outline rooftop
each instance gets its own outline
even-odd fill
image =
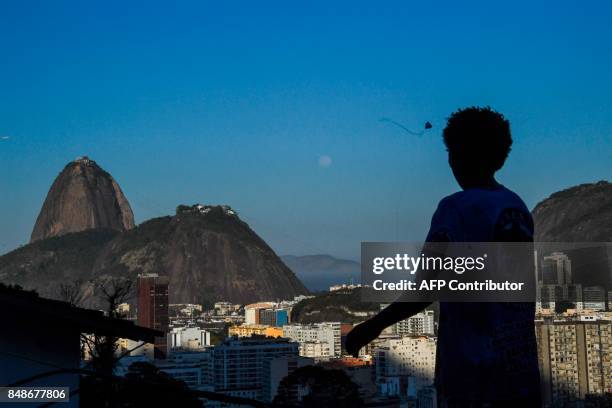
[[[13,311],[24,316],[31,316],[41,321],[50,322],[55,321],[78,328],[81,332],[127,338],[132,340],[153,343],[155,338],[164,335],[161,331],[135,325],[133,322],[121,319],[107,317],[100,311],[75,307],[66,302],[38,297],[37,293],[23,290],[14,287],[10,287],[0,284],[0,308]]]

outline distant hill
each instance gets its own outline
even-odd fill
[[[178,206],[176,215],[152,219],[128,231],[122,232],[98,229],[78,232],[36,241],[0,257],[0,282],[18,284],[27,289],[36,289],[42,296],[56,297],[59,283],[80,280],[88,281],[104,275],[134,277],[140,273],[156,273],[169,276],[170,281],[169,294],[171,303],[207,303],[223,300],[239,303],[247,303],[263,300],[289,299],[309,291],[273,251],[229,206]]]
[[[32,242],[0,257],[0,282],[19,285],[26,289],[35,289],[42,297],[58,297],[61,283],[83,282],[83,291],[91,293],[92,281],[102,276],[118,276],[134,278],[141,273],[156,273],[169,276],[169,294],[171,303],[195,303],[208,304],[221,300],[239,303],[248,303],[263,300],[290,299],[297,295],[307,294],[308,290],[265,242],[229,206],[197,205],[190,206],[178,205],[175,215],[151,219],[135,227],[130,206],[113,177],[89,158],[83,157],[67,164],[52,185],[36,222],[32,235]]]
[[[349,283],[352,279],[354,283],[360,283],[360,264],[354,261],[336,258],[329,255],[310,255],[302,256],[286,255],[281,257],[282,261],[293,271],[294,271],[305,285],[312,291],[328,290],[331,285],[345,283]]]
[[[247,303],[264,300],[290,299],[297,295],[309,293],[307,289],[266,243],[228,206],[213,206],[196,205],[192,206],[179,206],[175,216],[152,219],[120,235],[104,249],[96,266],[96,273],[131,274],[151,272],[168,275],[170,279],[171,303],[204,303],[203,300],[214,301],[224,300],[237,303]]]
[[[355,323],[363,321],[375,314],[381,309],[378,303],[362,302],[362,292],[366,288],[357,288],[351,290],[347,289],[319,294],[312,298],[306,299],[298,303],[292,310],[292,320],[301,323],[312,323],[328,321],[332,321],[346,323]]]
[[[301,323],[313,323],[331,321],[345,323],[358,323],[363,321],[374,315],[380,311],[381,307],[380,303],[362,301],[369,296],[364,295],[364,291],[373,291],[373,288],[362,288],[336,290],[332,292],[320,293],[313,297],[300,301],[292,310],[292,320]],[[433,310],[438,317],[439,306],[436,301],[426,309]]]
[[[39,240],[35,242],[21,247],[0,257],[0,282],[7,284],[17,284],[27,290],[35,289],[40,296],[48,298],[58,298],[59,284],[80,281],[86,282],[92,279],[96,261],[103,249],[107,245],[120,233],[113,230],[95,229]],[[83,291],[87,290],[84,284]]]
[[[541,242],[612,242],[612,184],[606,181],[601,181],[596,183],[578,185],[555,193],[538,204],[532,212],[535,224],[535,240]]]
[[[533,211],[535,227],[535,242],[559,242],[563,243],[602,242],[612,242],[612,183],[601,181],[596,183],[582,184],[555,193],[538,204]],[[603,247],[588,247],[586,248],[566,249],[562,251],[568,255],[572,263],[572,273],[574,282],[587,286],[602,286],[608,290],[612,289],[612,279],[610,258],[612,254]]]

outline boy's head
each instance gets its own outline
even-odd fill
[[[511,149],[512,140],[509,121],[505,119],[503,115],[493,110],[489,107],[471,107],[455,111],[448,119],[447,124],[443,132],[443,137],[449,156],[449,163],[457,180],[462,187],[475,187],[492,181],[495,172],[502,167]]]

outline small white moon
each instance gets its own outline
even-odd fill
[[[330,156],[326,155],[323,155],[319,157],[318,163],[320,167],[325,168],[331,166],[332,162],[332,160]]]

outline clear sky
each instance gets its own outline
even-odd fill
[[[440,133],[449,112],[466,105],[490,105],[510,118],[515,139],[514,149],[499,180],[522,195],[530,208],[554,191],[576,184],[612,178],[612,3],[608,1],[504,2],[411,2],[250,2],[120,2],[4,1],[0,13],[0,254],[26,242],[51,182],[67,162],[80,155],[89,155],[117,179],[134,209],[137,222],[173,212],[178,203],[226,203],[236,208],[244,219],[281,254],[325,253],[357,259],[361,240],[422,240],[438,200],[457,189],[447,165]],[[390,117],[418,131],[427,119],[435,126],[423,137],[410,136],[379,118]]]

